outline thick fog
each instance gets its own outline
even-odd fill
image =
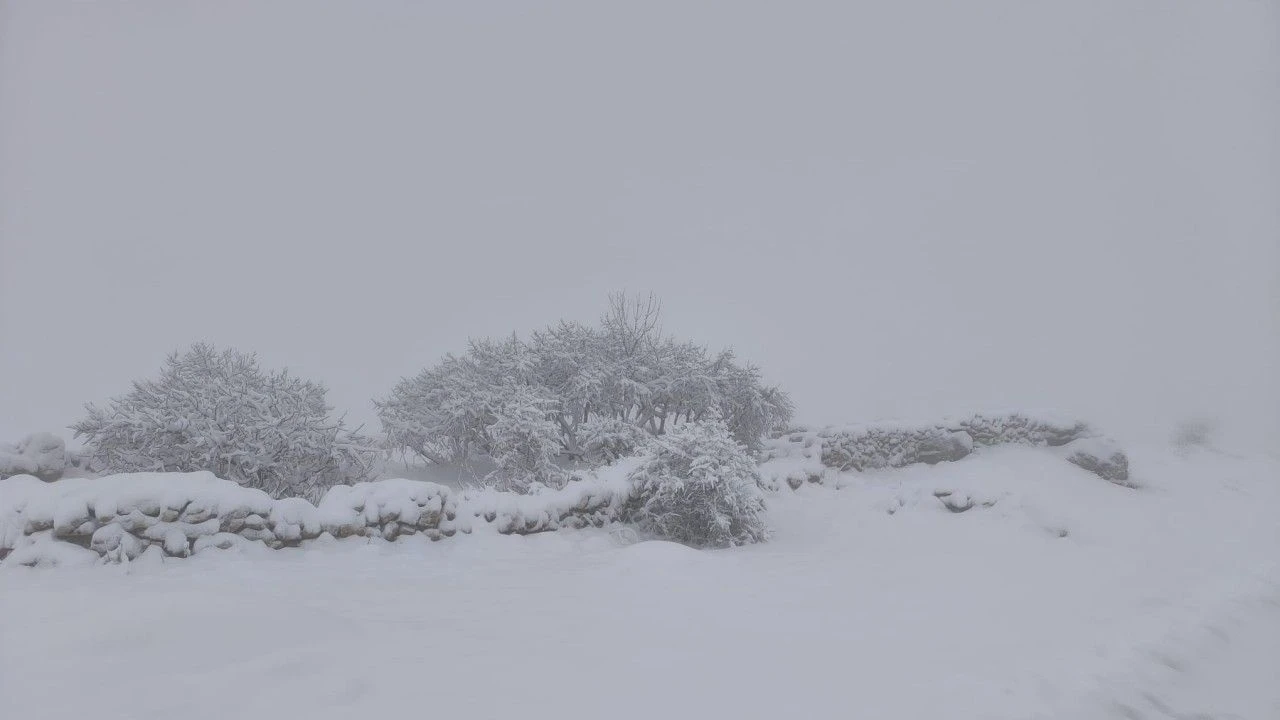
[[[561,318],[593,320],[612,290],[653,291],[664,301],[666,330],[716,346],[732,346],[794,395],[800,422],[831,423],[1009,408],[1057,408],[1093,421],[1123,439],[1159,439],[1182,417],[1216,417],[1230,437],[1274,448],[1280,392],[1280,9],[1272,2],[583,3],[4,2],[0,11],[0,440],[39,430],[65,431],[86,402],[101,402],[157,369],[167,352],[198,339],[258,352],[264,361],[327,382],[334,406],[373,426],[370,399],[473,337],[526,331]]]

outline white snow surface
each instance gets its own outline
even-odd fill
[[[199,538],[200,544],[230,549],[168,559],[154,546],[131,563],[78,566],[88,552],[71,546],[56,569],[0,566],[0,715],[24,720],[265,717],[313,719],[421,715],[474,718],[1131,718],[1199,717],[1271,720],[1280,716],[1280,521],[1280,460],[1130,450],[1136,489],[1113,485],[1040,449],[1002,446],[953,463],[849,474],[769,495],[772,541],[731,550],[701,551],[595,528],[522,536],[479,533],[434,543],[422,537],[327,539],[274,551],[225,533]]]

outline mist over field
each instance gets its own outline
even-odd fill
[[[398,717],[664,719],[1278,720],[1280,712],[1280,4],[1269,0],[922,0],[918,2],[230,0],[0,1],[0,719],[189,720]]]
[[[1275,3],[643,3],[370,4],[286,2],[3,3],[0,13],[0,438],[64,427],[159,366],[165,354],[199,339],[258,352],[265,362],[327,383],[330,401],[351,420],[376,426],[370,399],[474,337],[524,333],[562,318],[594,321],[612,290],[653,291],[664,301],[666,329],[716,348],[732,346],[793,394],[800,422],[826,424],[1018,407],[1052,408],[1086,417],[1126,439],[1163,440],[1179,419],[1216,418],[1226,439],[1272,450],[1277,436],[1280,197],[1280,64]]]

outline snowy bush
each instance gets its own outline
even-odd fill
[[[534,388],[516,387],[506,393],[501,412],[496,413],[494,422],[485,429],[487,451],[497,467],[489,476],[496,486],[505,489],[525,490],[536,482],[557,486],[564,480],[564,472],[555,460],[560,446],[557,426],[548,418],[548,408],[555,402],[541,396]]]
[[[593,465],[606,465],[637,453],[651,437],[644,429],[616,418],[594,418],[581,425],[579,430],[583,459]]]
[[[529,339],[473,340],[464,356],[448,356],[440,363],[398,383],[389,396],[375,403],[390,445],[438,463],[465,462],[476,453],[490,457],[499,468],[494,481],[518,489],[534,483],[559,484],[565,464],[580,461],[596,464],[611,462],[633,450],[644,436],[656,436],[717,413],[739,444],[757,450],[765,433],[789,420],[793,408],[787,394],[777,388],[764,385],[758,368],[738,362],[730,350],[714,354],[693,342],[681,342],[662,334],[658,327],[659,307],[656,300],[613,296],[610,308],[597,326],[563,322],[532,334]]]
[[[316,499],[331,485],[365,479],[371,474],[375,452],[367,441],[345,429],[341,420],[331,418],[323,385],[290,376],[287,371],[262,371],[255,356],[231,350],[219,352],[208,344],[197,344],[184,353],[170,355],[158,379],[134,382],[132,391],[109,402],[106,407],[88,406],[88,416],[71,428],[85,440],[87,460],[95,470],[109,472],[181,472],[205,470],[276,497],[301,496]]]
[[[744,447],[735,440],[724,422],[713,417],[702,421],[683,425],[673,431],[653,440],[640,465],[627,476],[633,486],[632,495],[623,514],[623,519],[635,523],[642,529],[668,539],[696,546],[722,547],[764,541],[769,535],[765,517],[765,503],[755,463]]]
[[[61,477],[68,462],[68,457],[63,439],[50,433],[35,433],[12,445],[0,443],[0,479],[21,474],[29,474],[45,481],[53,481]]]
[[[1216,431],[1215,423],[1205,418],[1194,418],[1180,422],[1174,429],[1171,440],[1176,449],[1184,453],[1211,448]]]

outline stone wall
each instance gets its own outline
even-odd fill
[[[839,472],[874,470],[961,460],[980,448],[1010,444],[1060,448],[1066,460],[1117,484],[1125,484],[1129,481],[1127,457],[1114,443],[1101,436],[1085,423],[1046,415],[1014,412],[982,414],[929,424],[885,423],[833,427],[821,429],[797,429],[779,434],[769,445],[765,460],[785,459],[789,457],[817,459],[823,467]],[[821,482],[821,473],[791,471],[785,475],[786,484],[794,488],[805,482]]]
[[[14,564],[54,564],[76,555],[64,546],[77,547],[109,562],[132,561],[148,553],[181,558],[212,549],[226,549],[250,542],[273,548],[296,546],[328,534],[336,538],[359,536],[389,540],[417,535],[436,540],[486,527],[500,534],[528,534],[570,527],[602,526],[613,521],[629,496],[629,484],[617,477],[576,481],[561,489],[526,496],[489,490],[459,491],[427,481],[395,479],[333,487],[316,507],[301,498],[274,500],[268,494],[202,473],[123,474],[96,478],[72,478],[48,484],[28,475],[0,481],[0,558]]]

